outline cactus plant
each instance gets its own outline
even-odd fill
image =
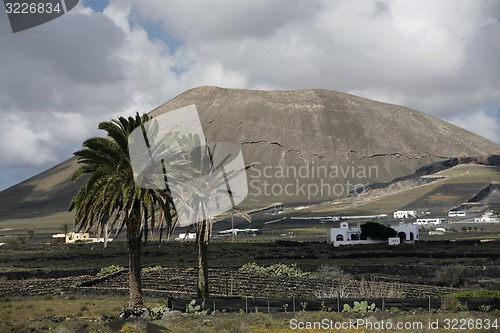
[[[344,304],[342,312],[365,313],[370,312],[374,312],[376,308],[375,302],[369,305],[367,301],[366,300],[361,302],[356,301],[354,302],[352,307],[348,304]]]
[[[151,319],[152,320],[157,320],[161,319],[163,315],[168,309],[169,308],[165,305],[160,305],[155,307],[149,308],[147,308],[148,314],[148,315]]]
[[[186,313],[191,313],[204,315],[208,314],[209,309],[205,309],[205,302],[202,302],[201,305],[196,305],[196,300],[191,300],[189,304],[186,307]]]

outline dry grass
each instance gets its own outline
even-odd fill
[[[362,319],[369,320],[373,322],[387,321],[398,322],[421,322],[427,325],[429,321],[439,320],[442,324],[445,319],[486,319],[499,321],[500,314],[496,312],[483,313],[477,312],[470,312],[448,313],[443,312],[433,313],[423,311],[401,312],[375,312],[368,315],[326,312],[306,312],[302,311],[294,313],[218,313],[206,316],[193,314],[189,315],[178,313],[164,320],[150,321],[141,321],[129,323],[115,321],[115,325],[122,328],[126,325],[137,332],[150,332],[150,329],[144,329],[150,322],[160,328],[159,332],[165,331],[180,333],[191,333],[195,332],[206,333],[234,332],[249,333],[279,333],[298,332],[291,327],[291,320],[298,322],[309,323],[320,322],[324,320],[334,323]],[[115,331],[110,328],[112,323],[103,322],[100,318],[104,315],[110,315],[117,316],[121,310],[121,306],[126,303],[126,297],[98,297],[69,296],[52,298],[44,297],[6,300],[2,299],[0,303],[0,331],[7,328],[9,332],[24,332],[28,331],[39,332],[50,330],[60,332],[74,332],[78,329],[82,332],[90,332],[94,331],[107,332]],[[415,332],[415,330],[371,330],[359,327],[355,329],[333,330],[303,329],[299,332],[350,332],[355,333],[366,332]],[[423,333],[450,332],[443,329],[431,330],[424,326]],[[146,299],[147,305],[152,306],[162,302],[158,299]],[[64,317],[59,323],[50,318]],[[482,330],[479,332],[495,332],[498,330]],[[480,330],[467,330],[467,332],[475,332]]]
[[[5,320],[20,321],[51,316],[99,318],[104,315],[107,316],[117,316],[122,311],[128,300],[126,296],[79,296],[81,295],[56,296],[44,295],[46,296],[23,298],[4,298],[0,299],[0,319]],[[152,305],[163,302],[162,300],[148,298],[145,305]]]

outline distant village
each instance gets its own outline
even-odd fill
[[[357,216],[290,217],[289,220],[316,220],[319,224],[332,223],[339,223],[338,227],[328,229],[326,240],[335,247],[346,245],[371,244],[384,242],[390,245],[398,245],[402,243],[414,243],[420,239],[419,228],[429,226],[429,235],[443,235],[447,230],[439,226],[443,224],[464,223],[500,223],[500,218],[491,209],[478,217],[469,217],[467,211],[454,209],[447,212],[447,217],[431,216],[431,212],[419,212],[415,210],[399,210],[392,213],[393,220],[399,221],[399,224],[386,225],[396,231],[396,237],[390,237],[386,240],[372,239],[361,239],[362,228],[358,222],[355,226],[349,226],[348,220],[386,219],[390,217],[386,214]],[[69,244],[79,242],[88,243],[105,242],[104,238],[91,237],[88,232],[70,232],[52,235],[52,243],[65,243]],[[262,234],[262,230],[254,228],[236,228],[216,231],[212,237],[258,236]],[[251,215],[271,217],[283,214],[283,203],[277,203],[262,209],[251,211]],[[196,241],[196,233],[188,232],[182,232],[175,238],[180,241]],[[287,219],[287,217],[281,217],[266,221],[264,225],[280,222]],[[106,242],[113,241],[110,237]]]
[[[451,224],[457,222],[454,220],[448,220],[442,217],[427,217],[432,214],[429,212],[421,212],[420,214],[414,210],[401,210],[393,212],[393,219],[400,220],[399,225],[390,225],[396,232],[398,237],[391,237],[386,241],[390,245],[398,245],[401,243],[413,243],[419,240],[419,226],[438,226],[445,223]],[[364,240],[360,240],[361,230],[359,224],[354,228],[350,228],[347,222],[342,222],[338,228],[331,228],[328,233],[327,238],[328,242],[335,246],[378,243],[383,241],[368,238]],[[449,218],[460,218],[459,223],[500,223],[500,218],[494,214],[492,210],[485,212],[482,216],[473,218],[467,218],[467,212],[464,210],[450,210],[447,214]],[[441,235],[445,233],[447,229],[438,227],[428,232],[432,235]],[[331,219],[357,218],[361,217],[333,217]],[[387,217],[387,215],[383,214],[376,217]],[[366,216],[363,218],[370,218]]]

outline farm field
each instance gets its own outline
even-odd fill
[[[209,248],[209,263],[211,270],[212,292],[220,296],[289,297],[296,295],[311,296],[315,290],[328,287],[329,276],[320,272],[326,267],[335,267],[354,280],[369,279],[407,284],[403,294],[409,296],[421,296],[434,295],[444,292],[439,288],[477,288],[498,289],[500,272],[500,248],[497,241],[485,242],[468,240],[455,242],[443,241],[433,241],[390,247],[384,244],[378,244],[355,247],[335,248],[325,242],[309,242],[279,241],[263,243],[251,242],[213,242]],[[23,292],[23,286],[31,286],[36,290],[35,294],[42,294],[44,289],[38,290],[32,285],[53,286],[46,292],[53,293],[91,279],[103,268],[113,265],[127,267],[126,247],[124,242],[117,241],[110,244],[105,250],[101,244],[81,244],[65,245],[31,244],[3,247],[0,253],[0,289],[4,295],[19,296],[30,296],[29,287]],[[148,289],[165,291],[190,296],[195,293],[194,285],[196,277],[196,255],[194,243],[184,242],[165,242],[161,244],[153,242],[147,245],[143,252],[143,267],[157,267],[149,272],[144,272],[148,278],[145,284]],[[303,272],[310,272],[314,278],[279,278],[251,277],[240,272],[240,268],[247,263],[255,263],[262,266],[281,264],[295,266]],[[94,285],[105,288],[115,288],[126,287],[126,273]],[[446,279],[448,270],[459,277],[454,281]],[[269,285],[270,289],[258,286]],[[230,293],[228,283],[232,283]]]
[[[258,221],[250,222],[249,227],[259,223],[264,227],[262,235],[214,238],[209,247],[209,278],[211,297],[207,302],[215,310],[206,315],[186,313],[187,304],[196,298],[196,249],[194,243],[185,241],[148,242],[143,251],[143,285],[147,309],[170,309],[154,320],[149,317],[126,321],[119,316],[127,302],[127,244],[119,239],[109,243],[107,249],[101,244],[41,244],[36,239],[45,239],[46,235],[40,234],[23,244],[16,242],[16,233],[4,235],[5,244],[0,250],[0,332],[43,332],[50,330],[57,332],[295,332],[291,323],[320,321],[326,318],[336,323],[369,318],[377,322],[389,319],[393,322],[420,322],[473,319],[476,323],[500,321],[498,309],[500,284],[500,249],[498,238],[499,224],[450,224],[445,226],[454,230],[443,235],[429,235],[421,229],[422,242],[392,247],[382,244],[335,248],[323,241],[330,223],[290,221],[266,225]],[[376,311],[368,315],[336,312],[343,306],[365,298],[376,305]],[[300,274],[293,276],[262,275],[242,268],[252,263],[263,268],[277,266],[286,271],[296,269]],[[97,279],[100,269],[121,265],[122,271]],[[392,332],[396,330],[364,329],[335,329],[339,332]],[[485,297],[484,290],[489,290],[487,298],[457,299],[446,295],[463,293],[471,289],[467,297]],[[421,328],[418,332],[446,332],[443,326],[441,330]],[[495,332],[495,329],[481,329],[476,332]],[[341,290],[343,298],[332,298]],[[317,329],[301,332],[323,332]],[[411,329],[396,332],[415,332]]]

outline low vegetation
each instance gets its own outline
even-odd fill
[[[121,266],[114,265],[110,265],[112,266],[103,267],[97,274],[98,277],[102,277],[110,274],[125,270],[125,268]]]
[[[354,297],[360,301],[373,297],[401,297],[401,281],[419,280],[434,284],[441,267],[465,267],[466,283],[473,283],[472,273],[477,275],[474,279],[493,278],[497,276],[498,243],[434,242],[388,249],[387,245],[376,245],[359,248],[334,248],[324,243],[290,242],[266,243],[214,243],[209,252],[210,259],[221,269],[242,270],[247,277],[257,281],[251,274],[281,277],[274,280],[312,281],[322,279],[339,282],[334,289],[317,289],[317,298]],[[184,305],[174,312],[169,310],[164,299],[146,300],[144,318],[126,322],[119,318],[126,301],[126,296],[85,296],[53,293],[46,296],[25,298],[14,296],[0,300],[0,332],[76,332],[120,332],[160,332],[166,329],[176,332],[292,332],[289,326],[290,319],[310,320],[358,318],[362,313],[337,313],[327,304],[323,313],[310,300],[300,300],[293,304],[290,300],[277,305],[281,313],[268,313],[264,306],[258,309],[241,307],[238,311],[251,313],[226,313],[210,309],[206,315],[200,316],[205,310],[200,299],[192,305],[194,312],[186,311]],[[127,264],[125,242],[116,241],[105,250],[98,244],[48,245],[27,243],[22,246],[5,246],[0,254],[0,267],[9,284],[16,280],[38,278],[57,273],[54,277],[87,274],[91,278],[101,271],[105,274],[113,273]],[[498,292],[478,290],[450,295],[437,313],[422,310],[406,311],[387,307],[384,312],[381,305],[361,318],[371,317],[379,319],[408,320],[420,319],[425,321],[448,318],[484,318],[495,319],[500,316],[491,305],[481,306],[480,311],[468,312],[462,297],[499,297]],[[174,243],[151,243],[144,248],[144,272],[156,277],[163,276],[169,267],[186,268],[191,273],[196,265],[195,247],[191,244]],[[421,332],[439,332],[434,329]],[[226,275],[231,286],[231,276]],[[353,300],[347,304],[353,308]],[[441,285],[449,285],[443,280]],[[124,274],[117,276],[125,279]]]
[[[272,276],[276,277],[280,276],[293,277],[310,277],[312,273],[308,272],[304,272],[299,269],[296,264],[286,265],[281,263],[268,266],[260,266],[254,262],[243,265],[238,271],[243,272],[263,276]]]
[[[342,312],[364,313],[370,312],[374,312],[376,308],[375,302],[370,304],[366,301],[360,301],[362,302],[354,301],[352,308],[349,304],[345,304],[344,303]]]
[[[438,269],[436,273],[436,281],[441,284],[451,287],[457,287],[462,285],[465,283],[467,275],[467,268],[462,265],[447,265]]]

